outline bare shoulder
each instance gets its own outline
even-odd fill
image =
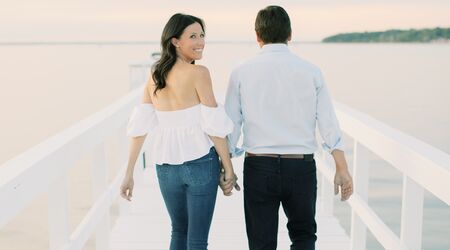
[[[209,74],[209,70],[206,66],[202,65],[192,65],[192,66],[194,73],[199,74]]]
[[[194,79],[193,79],[196,91],[201,103],[207,106],[209,106],[216,107],[217,105],[214,95],[212,85],[211,76],[210,78],[210,73],[207,67],[200,65],[194,65],[193,74]]]
[[[211,85],[211,78],[209,69],[205,66],[201,65],[192,65],[192,79],[196,87],[201,87],[207,85],[207,86]]]
[[[154,91],[156,86],[155,85],[153,80],[151,76],[150,76],[148,81],[144,89],[144,93],[142,97],[142,102],[145,103],[153,103],[152,98],[153,97],[151,97]]]
[[[152,93],[156,87],[156,86],[153,80],[152,76],[150,76],[148,80],[146,86],[146,90],[147,88],[149,92]]]

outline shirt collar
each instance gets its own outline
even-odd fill
[[[285,52],[289,51],[287,44],[281,43],[278,43],[274,44],[266,44],[261,48],[261,52],[263,53],[268,52]]]

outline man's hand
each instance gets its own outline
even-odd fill
[[[220,175],[220,180],[219,185],[222,190],[224,195],[227,196],[231,196],[232,194],[232,189],[234,188],[238,191],[240,191],[240,187],[237,183],[237,181],[238,177],[233,173],[235,172],[231,173],[221,172]]]
[[[353,191],[353,183],[352,178],[349,173],[347,169],[344,170],[338,171],[336,171],[336,172],[334,180],[334,192],[336,196],[339,192],[339,188],[340,186],[341,196],[341,201],[345,201],[346,200],[352,195]]]

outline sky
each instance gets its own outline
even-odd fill
[[[198,16],[205,20],[207,39],[211,41],[251,41],[255,40],[254,27],[254,20],[258,11],[268,5],[279,5],[285,8],[291,19],[293,34],[293,41],[319,41],[328,36],[344,32],[378,31],[395,28],[399,29],[445,27],[450,27],[450,0],[287,0],[283,1],[247,0],[229,0],[225,1],[199,0],[156,1],[152,0],[58,0],[0,0],[0,42],[59,41],[159,41],[162,29],[172,14],[179,12]]]

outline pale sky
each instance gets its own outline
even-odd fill
[[[171,15],[177,12],[181,12],[198,16],[206,21],[206,32],[208,41],[254,41],[254,20],[258,11],[268,5],[275,4],[284,7],[292,19],[293,41],[318,41],[327,36],[343,32],[379,31],[394,28],[402,29],[436,27],[450,27],[450,0],[289,0],[281,1],[231,0],[223,1],[205,0],[149,1],[139,0],[59,0],[13,0],[0,0],[0,42],[22,41],[159,41],[163,27]]]

